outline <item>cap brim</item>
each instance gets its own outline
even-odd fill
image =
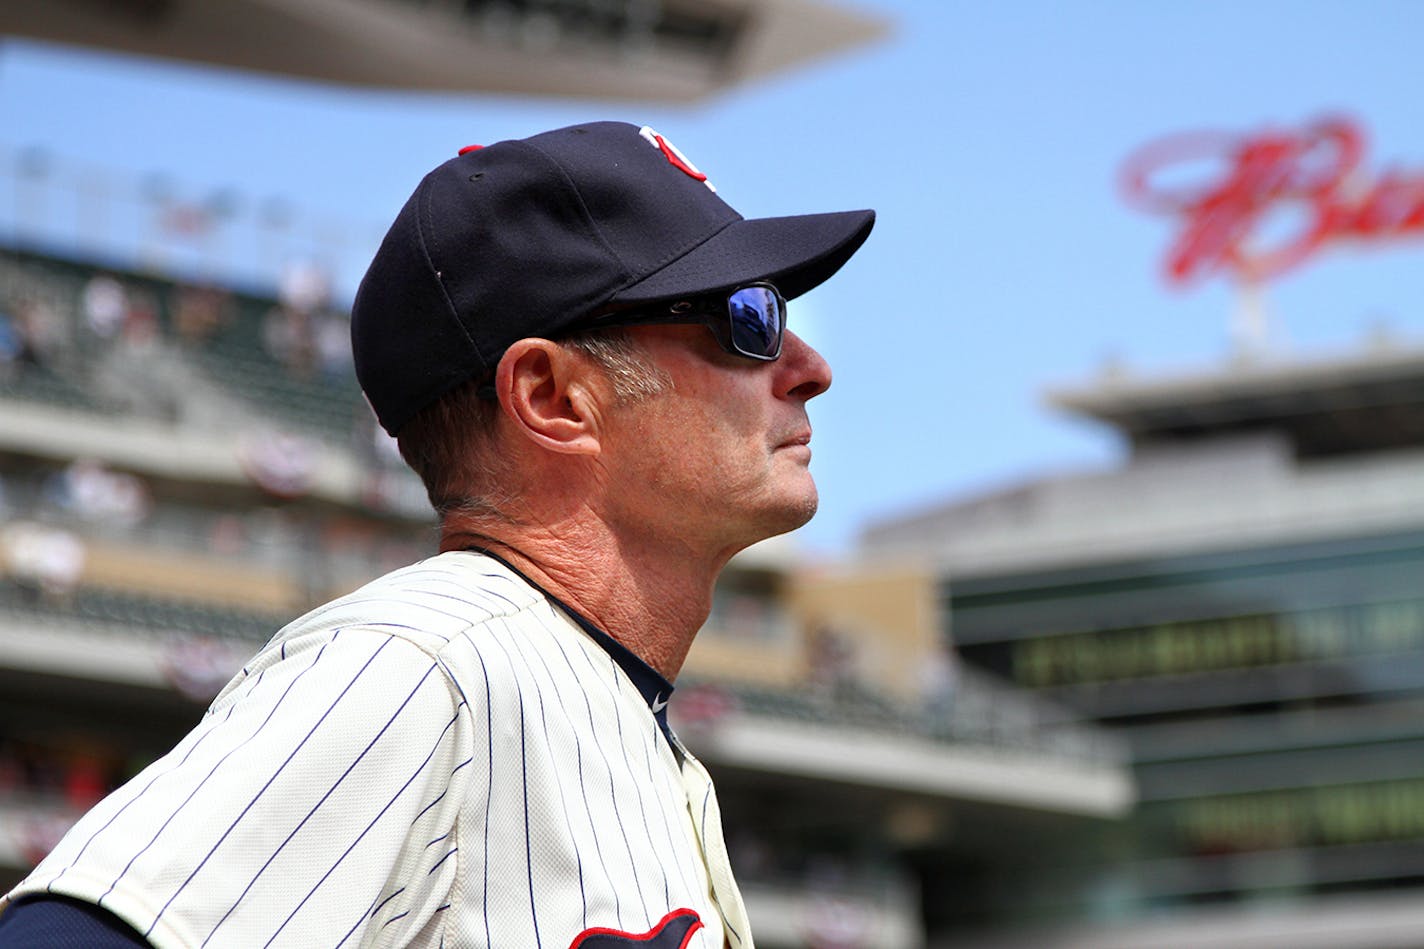
[[[772,281],[787,300],[801,295],[828,279],[845,264],[866,240],[875,222],[874,210],[852,211],[734,221],[698,246],[647,277],[615,293],[610,303],[633,304],[714,291],[760,280]]]

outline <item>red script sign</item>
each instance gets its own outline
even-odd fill
[[[1179,215],[1184,223],[1166,256],[1167,281],[1180,284],[1221,269],[1229,271],[1242,281],[1255,282],[1294,268],[1329,242],[1424,235],[1424,174],[1385,170],[1371,182],[1360,169],[1365,139],[1356,124],[1336,117],[1320,121],[1297,132],[1268,131],[1244,138],[1206,131],[1176,135],[1145,146],[1129,158],[1122,170],[1121,183],[1128,201],[1143,210]],[[1202,164],[1217,174],[1203,183],[1195,179]],[[1264,234],[1271,224],[1277,232],[1285,211],[1291,223],[1282,233]],[[1186,171],[1187,183],[1176,183]]]

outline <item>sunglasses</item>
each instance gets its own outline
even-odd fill
[[[699,324],[707,326],[723,349],[731,355],[762,361],[775,361],[780,355],[786,319],[786,301],[771,283],[758,282],[724,293],[702,296],[616,311],[593,318],[583,328],[595,328],[663,324]]]

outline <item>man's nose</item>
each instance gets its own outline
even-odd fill
[[[794,333],[788,330],[784,334],[782,350],[778,361],[781,365],[786,395],[804,401],[808,400],[826,391],[831,385],[832,373],[829,365],[819,352]]]

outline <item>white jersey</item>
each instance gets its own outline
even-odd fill
[[[752,949],[744,910],[727,862],[716,801],[705,772],[665,728],[666,682],[616,643],[566,612],[498,559],[457,551],[399,570],[288,625],[223,690],[200,723],[179,745],[89,812],[9,898],[48,892],[96,903],[127,921],[158,947],[480,947]]]

